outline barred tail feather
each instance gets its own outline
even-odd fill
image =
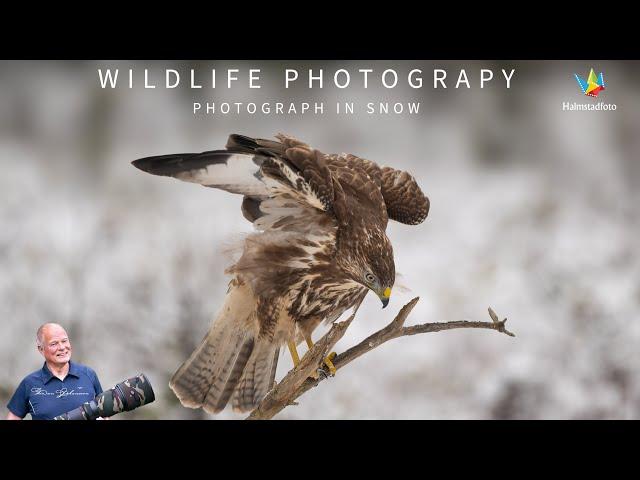
[[[246,335],[242,335],[235,338],[231,345],[233,345],[233,349],[229,349],[230,355],[226,356],[226,361],[223,368],[214,380],[204,400],[203,405],[204,410],[210,413],[218,413],[224,409],[236,387],[242,375],[248,360],[252,353],[254,345],[254,338],[246,338]]]
[[[234,412],[246,412],[254,409],[271,388],[274,383],[279,351],[279,347],[270,342],[264,341],[259,341],[255,347],[251,356],[246,365],[242,376],[234,392],[232,403]]]
[[[199,346],[174,374],[170,381],[170,387],[184,406],[191,408],[203,407],[208,413],[218,413],[225,407],[239,383],[256,349],[256,332],[252,323],[252,319],[255,306],[255,300],[249,287],[245,285],[236,285],[231,287],[221,311]]]
[[[184,362],[174,374],[171,379],[169,385],[179,399],[183,406],[190,408],[197,408],[201,407],[210,388],[217,368],[216,357],[220,357],[219,346],[224,344],[225,332],[219,330],[208,333],[202,341],[200,345],[192,354],[187,361]]]

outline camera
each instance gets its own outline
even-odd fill
[[[92,400],[84,403],[75,409],[54,418],[54,420],[95,420],[99,417],[109,417],[125,411],[129,411],[154,401],[155,397],[152,387],[147,377],[142,373],[120,383],[98,395]]]

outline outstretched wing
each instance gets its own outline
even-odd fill
[[[260,203],[264,198],[285,195],[293,196],[296,200],[323,211],[331,211],[334,195],[332,178],[322,154],[295,140],[286,138],[283,143],[246,137],[238,135],[230,135],[226,150],[218,150],[199,153],[189,153],[165,155],[142,158],[132,162],[134,166],[153,175],[170,176],[178,179],[245,195],[242,211],[251,222],[260,215],[259,208]]]
[[[248,155],[246,153],[217,150],[198,153],[189,153],[162,155],[143,158],[133,161],[133,165],[141,170],[154,175],[173,177],[184,181],[196,183],[209,187],[214,187],[234,193],[255,196],[265,196],[269,194],[266,186],[260,177],[260,167],[264,159],[260,156]]]
[[[321,210],[332,212],[339,224],[344,225],[348,224],[354,215],[365,215],[372,219],[377,218],[385,227],[387,222],[387,211],[378,185],[360,165],[339,164],[332,162],[332,156],[323,153],[294,138],[280,134],[276,136],[280,142],[252,138],[239,135],[230,135],[227,148],[236,151],[245,151],[268,156],[261,167],[262,173],[286,185],[289,189],[303,194],[306,202]]]
[[[277,135],[278,141],[254,138],[234,134],[229,136],[226,149],[199,153],[175,154],[143,158],[132,162],[139,169],[156,175],[171,176],[179,179],[244,195],[242,213],[252,223],[262,215],[261,208],[262,201],[269,197],[287,196],[315,209],[333,213],[340,224],[347,224],[355,211],[377,217],[385,226],[388,218],[407,224],[418,225],[427,217],[430,203],[410,173],[388,167],[380,167],[374,162],[351,155],[326,155],[291,137]]]

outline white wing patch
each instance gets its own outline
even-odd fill
[[[285,233],[291,233],[304,236],[304,238],[312,242],[319,242],[328,240],[334,237],[337,229],[337,225],[334,220],[327,224],[328,219],[325,213],[312,208],[292,195],[289,189],[287,193],[263,200],[260,205],[260,210],[265,214],[254,222],[255,229],[265,231],[279,231]]]
[[[300,203],[298,212],[287,212],[287,214],[303,214],[302,210],[306,205],[325,212],[327,207],[313,190],[304,177],[294,170],[285,162],[278,158],[270,158],[287,180],[287,182],[263,175],[260,165],[254,161],[255,156],[250,154],[235,153],[227,156],[221,155],[218,161],[214,161],[206,166],[176,173],[175,178],[184,181],[221,189],[233,193],[256,197],[274,197],[286,196]]]
[[[337,224],[327,218],[326,214],[307,205],[289,194],[284,194],[279,196],[266,199],[261,202],[260,209],[264,214],[254,222],[254,227],[260,231],[259,235],[275,244],[285,244],[301,248],[305,252],[300,256],[293,257],[288,261],[288,266],[294,268],[308,268],[316,253],[335,243],[335,237],[337,230]]]
[[[260,174],[260,166],[255,163],[252,155],[240,154],[233,154],[226,158],[226,161],[218,163],[213,163],[203,168],[180,172],[174,176],[180,180],[200,184],[204,186],[218,188],[229,192],[252,196],[264,196],[269,194],[267,187],[263,181],[259,178]]]
[[[315,193],[305,179],[299,174],[293,170],[284,162],[277,158],[272,158],[273,162],[277,165],[282,173],[293,186],[293,188],[272,179],[265,178],[264,180],[268,188],[272,189],[273,193],[292,193],[301,198],[304,202],[313,207],[323,211],[327,210],[325,205]],[[270,183],[268,180],[272,180]]]

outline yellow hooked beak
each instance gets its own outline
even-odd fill
[[[382,302],[383,306],[382,308],[384,308],[388,305],[391,293],[391,288],[387,287],[379,296]]]

